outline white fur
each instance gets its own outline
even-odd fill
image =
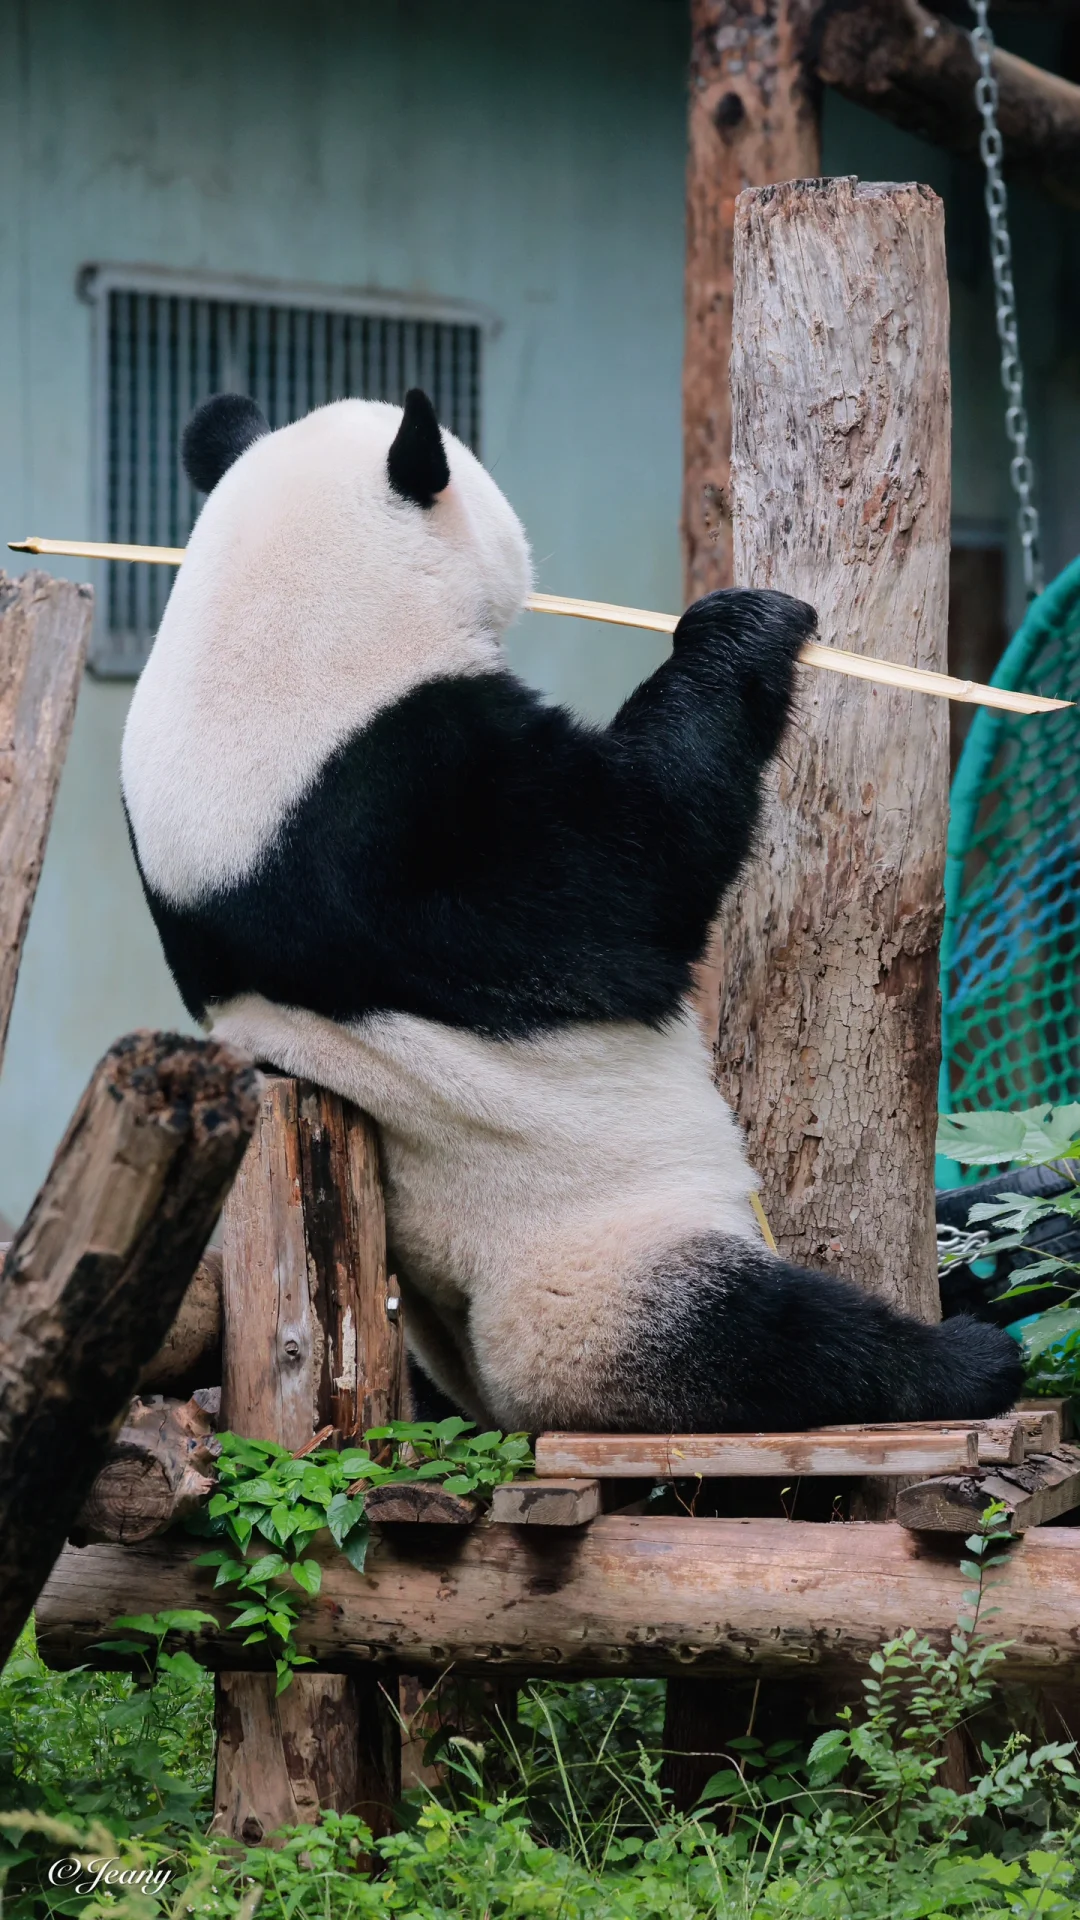
[[[733,1117],[712,1082],[708,1055],[692,1010],[660,1033],[632,1023],[570,1027],[523,1041],[493,1041],[410,1016],[384,1014],[346,1028],[311,1013],[246,995],[216,1010],[213,1033],[282,1070],[327,1085],[372,1113],[382,1134],[392,1252],[406,1285],[422,1294],[430,1313],[410,1328],[410,1342],[444,1387],[507,1426],[583,1419],[609,1356],[622,1348],[649,1265],[686,1240],[708,1232],[761,1244],[747,1196],[755,1185]],[[450,1361],[439,1362],[439,1335],[455,1349]]]
[[[444,429],[451,483],[428,510],[402,500],[390,489],[385,462],[403,413],[384,402],[349,400],[334,403],[256,441],[225,474],[204,504],[129,711],[120,763],[124,795],[147,881],[178,905],[246,876],[336,745],[385,706],[433,675],[482,672],[500,663],[500,636],[522,608],[532,580],[525,532],[508,502],[469,449]]]

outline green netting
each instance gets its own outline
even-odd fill
[[[946,879],[946,918],[942,949],[943,1034],[940,1110],[1021,1107],[1080,1099],[1080,707],[1043,716],[1019,717],[983,708],[975,716],[953,783]],[[1080,700],[1080,564],[1077,560],[1034,602],[994,675],[994,684]]]

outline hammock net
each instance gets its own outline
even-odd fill
[[[942,952],[942,1111],[1028,1107],[1080,1099],[1080,705],[1051,715],[1023,717],[980,708],[973,723],[953,781]],[[1033,604],[994,674],[994,685],[1080,700],[1080,560],[1076,561]],[[986,1170],[974,1168],[965,1177],[977,1178]]]

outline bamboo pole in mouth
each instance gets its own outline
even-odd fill
[[[1026,715],[1060,710],[1075,704],[1069,701],[980,684],[939,673],[853,653],[812,640],[804,645],[800,657],[802,664],[848,675],[877,684]],[[526,601],[527,610],[573,617],[672,635],[680,616],[604,602],[533,592]],[[184,558],[183,548],[53,540],[32,536],[22,541],[8,543],[10,550],[38,555],[72,557],[178,566]]]

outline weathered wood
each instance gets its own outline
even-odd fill
[[[328,1093],[285,1078],[269,1078],[252,1149],[224,1215],[222,1424],[234,1431],[301,1450],[326,1423],[343,1439],[395,1416],[403,1362],[401,1323],[388,1317],[385,1230],[374,1129],[365,1116]],[[375,1833],[388,1831],[398,1787],[399,1736],[384,1683],[396,1702],[396,1675],[299,1674],[279,1699],[268,1677],[237,1672],[220,1681],[217,1704],[218,1743],[214,1830],[237,1837],[269,1834],[287,1818],[314,1820],[320,1806],[362,1811]]]
[[[365,1511],[372,1524],[431,1524],[460,1527],[472,1525],[478,1517],[479,1509],[476,1502],[447,1492],[435,1483],[413,1482],[397,1484],[389,1483],[372,1489],[365,1495]]]
[[[535,1453],[537,1478],[566,1475],[593,1475],[603,1478],[653,1477],[658,1478],[789,1475],[807,1476],[953,1472],[979,1466],[979,1437],[972,1425],[942,1426],[928,1430],[901,1428],[845,1432],[822,1429],[790,1434],[681,1434],[667,1436],[577,1433],[547,1433],[537,1436]]]
[[[219,1449],[213,1441],[214,1422],[194,1400],[145,1403],[137,1397],[128,1409],[105,1462],[91,1484],[71,1534],[72,1544],[83,1545],[95,1540],[129,1544],[154,1537],[191,1514],[207,1499],[215,1487],[215,1462]]]
[[[815,0],[692,0],[686,209],[685,332],[683,387],[684,478],[683,527],[686,602],[733,581],[729,480],[731,433],[729,370],[732,331],[733,229],[735,199],[743,187],[812,175],[820,172],[820,139],[816,101],[804,67],[803,50]]]
[[[16,580],[0,570],[0,1057],[2,1061],[24,940],[40,874],[59,781],[67,749],[92,624],[93,590],[33,570]]]
[[[549,1479],[543,1480],[525,1480],[506,1483],[494,1489],[491,1506],[491,1520],[496,1524],[544,1527],[575,1527],[585,1525],[601,1512],[601,1487],[598,1479],[580,1478]]]
[[[219,1250],[211,1249],[205,1253],[181,1302],[175,1319],[160,1349],[140,1372],[139,1389],[144,1393],[176,1393],[196,1386],[219,1384],[221,1375],[222,1295],[222,1258]]]
[[[48,1175],[4,1263],[0,1289],[0,1563],[5,1568],[0,1597],[0,1661],[6,1657],[42,1586],[130,1400],[140,1366],[161,1344],[243,1155],[257,1113],[259,1076],[228,1047],[165,1034],[137,1033],[116,1043],[97,1068],[61,1143]]]
[[[1043,1397],[1026,1400],[1022,1400],[1017,1403],[1017,1412],[1026,1415],[1056,1415],[1059,1423],[1060,1431],[1054,1437],[1052,1444],[1057,1445],[1061,1440],[1070,1441],[1074,1436],[1073,1402],[1069,1398]]]
[[[1009,1415],[974,1420],[962,1423],[976,1433],[979,1465],[1021,1464],[1028,1450],[1038,1443],[1045,1449],[1060,1442],[1060,1424],[1056,1415],[1014,1413]],[[864,1423],[830,1427],[819,1432],[861,1435],[904,1432],[909,1433],[940,1434],[942,1422],[920,1421],[880,1426]]]
[[[961,1543],[885,1525],[602,1515],[585,1528],[532,1533],[482,1522],[468,1530],[377,1532],[361,1576],[332,1547],[325,1550],[322,1594],[300,1621],[298,1644],[326,1667],[346,1671],[394,1660],[408,1671],[499,1670],[517,1673],[738,1674],[789,1675],[812,1671],[841,1681],[891,1634],[910,1626],[945,1647],[968,1581],[959,1568]],[[50,1663],[63,1667],[124,1657],[90,1653],[119,1611],[199,1605],[225,1619],[227,1610],[208,1570],[193,1565],[200,1547],[174,1536],[134,1548],[95,1546],[65,1552],[43,1594],[37,1616],[39,1644]],[[1046,1527],[1025,1534],[993,1577],[994,1637],[1008,1644],[1004,1678],[1079,1680],[1080,1529]],[[213,1667],[256,1666],[267,1654],[224,1628],[189,1643]]]
[[[968,31],[912,0],[826,0],[810,52],[818,77],[850,99],[953,152],[977,155],[980,123],[973,98],[978,69]],[[999,48],[993,56],[998,88],[998,114],[1007,166],[1068,206],[1080,206],[1080,86]]]
[[[1001,1468],[978,1475],[929,1480],[904,1488],[897,1494],[896,1513],[901,1524],[910,1529],[969,1533],[991,1501],[1003,1501],[1006,1511],[1001,1524],[1016,1534],[1043,1525],[1080,1506],[1080,1448],[1064,1444],[1056,1450],[1045,1454],[1030,1454],[1021,1466]]]
[[[890,1302],[929,1320],[938,1316],[933,1166],[939,1036],[938,965],[948,793],[947,714],[942,704],[821,674],[801,683],[800,709],[783,745],[754,860],[723,917],[715,1019],[717,1078],[747,1131],[772,1229],[784,1253],[809,1265],[832,1264]],[[817,606],[824,640],[937,669],[945,665],[950,502],[948,300],[941,201],[928,188],[870,186],[835,178],[755,190],[740,197],[736,226],[736,340],[732,363],[735,568],[741,584],[781,588]]]

